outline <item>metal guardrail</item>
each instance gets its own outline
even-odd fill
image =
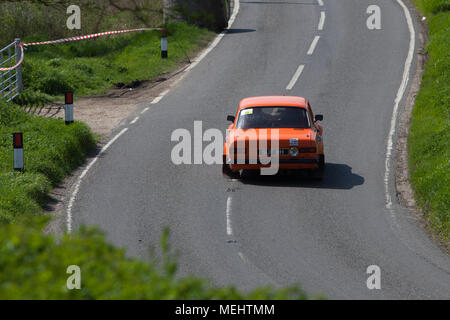
[[[22,82],[22,66],[20,65],[14,69],[9,70],[5,71],[0,71],[0,94],[1,98],[5,99],[9,102],[22,92],[23,87]],[[21,39],[15,39],[15,41],[4,48],[0,50],[0,68],[10,68],[14,66],[16,62],[20,61],[22,52],[21,49]]]

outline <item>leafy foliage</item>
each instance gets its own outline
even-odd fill
[[[124,251],[105,243],[103,235],[93,229],[84,228],[72,236],[67,236],[56,242],[51,236],[43,235],[39,228],[32,228],[22,225],[8,225],[0,228],[0,299],[305,299],[306,297],[302,291],[294,287],[276,290],[267,287],[258,289],[246,294],[240,292],[232,287],[216,288],[209,285],[207,281],[192,277],[180,278],[176,277],[176,264],[168,255],[169,248],[163,246],[163,259],[158,263],[154,258],[149,262],[142,262],[125,257]],[[69,265],[78,265],[81,270],[81,290],[68,290],[66,286],[68,275],[66,271]],[[167,242],[168,230],[163,233],[163,242]],[[42,226],[42,222],[35,223]]]

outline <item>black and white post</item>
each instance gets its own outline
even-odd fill
[[[161,56],[163,59],[168,58],[168,46],[166,30],[164,29],[162,29],[161,32]]]
[[[66,125],[68,125],[74,122],[73,102],[73,92],[66,92],[65,95],[65,121]]]
[[[13,133],[13,138],[14,166],[14,170],[22,172],[24,171],[24,164],[23,143],[23,134],[21,133]]]

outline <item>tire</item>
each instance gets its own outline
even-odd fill
[[[324,155],[320,155],[319,158],[319,165],[317,169],[313,171],[313,178],[316,180],[321,181],[323,178],[325,170],[325,157]]]
[[[325,170],[325,156],[323,155],[319,155],[319,166],[318,170],[321,170],[323,173]]]
[[[231,170],[230,166],[226,163],[226,158],[224,155],[223,160],[222,169],[222,173],[225,179],[226,178],[234,178],[236,179],[240,177],[239,171],[235,172]]]
[[[242,173],[242,178],[250,179],[254,179],[259,177],[260,175],[260,170],[243,170]]]

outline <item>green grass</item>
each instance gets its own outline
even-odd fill
[[[416,102],[413,112],[408,143],[409,147],[411,176],[411,182],[414,189],[417,202],[423,208],[432,229],[445,242],[450,241],[450,111],[450,0],[414,0],[418,7],[428,19],[430,39],[426,49],[429,57],[423,77],[420,92],[416,98]]]
[[[194,52],[212,37],[212,32],[182,23],[173,23],[168,25],[168,45],[169,59],[162,59],[160,51],[160,31],[147,31],[110,37],[54,45],[30,47],[26,50],[23,68],[24,93],[17,98],[16,102],[22,105],[31,105],[38,106],[50,101],[61,100],[65,91],[73,91],[76,96],[89,95],[104,93],[113,86],[119,83],[129,83],[136,80],[152,79],[159,75],[172,70],[182,61],[192,57]],[[24,42],[39,40],[34,37],[27,37]]]
[[[0,48],[12,42],[16,37],[23,38],[31,34],[38,35],[43,40],[56,39],[111,30],[130,29],[146,26],[151,27],[160,25],[163,19],[162,0],[121,0],[120,5],[130,9],[120,10],[111,5],[110,1],[74,0],[24,0],[20,1],[0,1]],[[81,9],[81,29],[70,30],[66,26],[68,15],[66,11],[69,5],[78,5]]]
[[[25,216],[35,215],[41,213],[41,207],[46,201],[49,190],[83,162],[86,154],[95,148],[95,139],[88,127],[82,123],[76,122],[72,125],[66,126],[63,120],[41,118],[27,114],[17,106],[0,100],[0,224],[16,222]],[[23,174],[13,171],[12,132],[23,132],[25,173]]]

